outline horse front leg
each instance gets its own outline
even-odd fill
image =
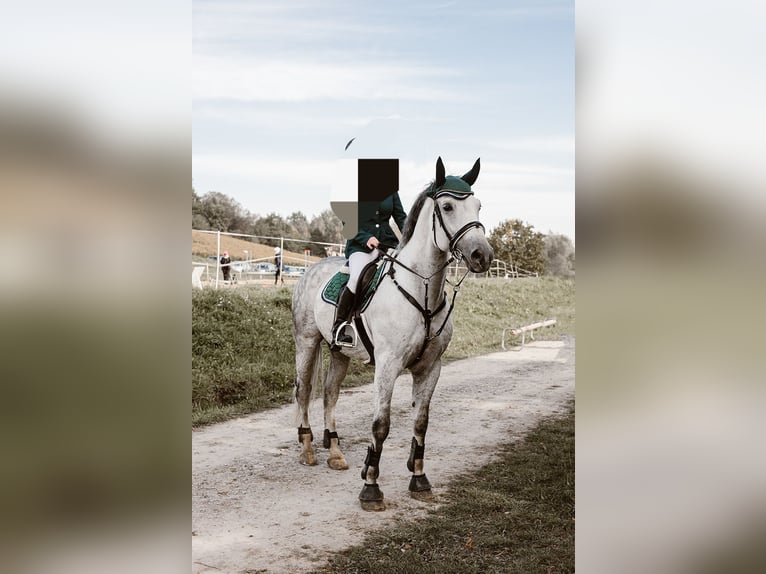
[[[380,361],[376,363],[375,384],[375,412],[372,427],[372,444],[369,446],[361,476],[364,481],[364,485],[359,497],[362,509],[369,511],[380,511],[385,509],[384,496],[377,483],[379,475],[379,464],[384,442],[389,434],[390,424],[390,406],[395,380],[398,374],[390,363]]]
[[[350,360],[339,352],[333,351],[331,355],[329,368],[324,387],[324,419],[325,425],[323,441],[323,447],[329,449],[329,455],[327,463],[330,468],[337,470],[347,470],[349,466],[339,446],[339,439],[336,430],[335,409],[339,395],[341,383],[346,374]]]
[[[430,368],[413,374],[413,398],[416,411],[411,449],[407,464],[408,469],[413,473],[409,486],[409,490],[412,497],[422,500],[433,500],[430,483],[424,471],[425,438],[428,426],[430,402],[440,375],[441,361],[437,360]]]

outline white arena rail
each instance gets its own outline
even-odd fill
[[[505,344],[505,336],[507,331],[510,331],[512,336],[516,336],[521,335],[522,337],[521,344],[513,350],[519,350],[525,343],[526,334],[529,333],[532,340],[534,340],[534,330],[545,327],[554,325],[558,322],[555,318],[520,327],[508,328],[502,330],[502,337],[501,346],[503,350],[507,350]]]

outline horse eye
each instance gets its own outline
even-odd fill
[[[444,211],[448,211],[446,212],[452,211],[453,208],[452,205],[453,204],[447,203],[443,206]]]

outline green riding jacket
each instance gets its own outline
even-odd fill
[[[380,203],[370,202],[359,202],[359,231],[355,237],[347,241],[344,254],[348,258],[352,253],[361,251],[368,253],[372,251],[366,244],[373,235],[381,242],[393,246],[398,246],[398,240],[391,227],[389,221],[392,216],[400,230],[403,230],[407,215],[404,210],[398,192],[389,196]]]

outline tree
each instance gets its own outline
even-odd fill
[[[200,196],[196,192],[194,188],[192,188],[192,229],[206,230],[211,228],[209,222],[204,214],[202,202]]]
[[[529,272],[543,274],[546,268],[546,260],[544,234],[534,231],[533,226],[529,225],[518,219],[503,221],[490,232],[489,242],[494,251],[495,258],[514,265],[524,271]]]
[[[345,240],[342,234],[342,229],[343,225],[340,219],[334,213],[330,208],[313,217],[309,226],[311,241],[344,244]],[[326,246],[316,245],[311,244],[312,255],[325,256],[327,252]]]
[[[290,226],[292,230],[290,235],[294,238],[299,239],[310,240],[309,222],[306,216],[302,212],[298,211],[293,213],[287,218],[287,222]]]
[[[280,246],[280,236],[286,239],[284,246],[286,250],[300,252],[309,247],[313,255],[324,257],[328,252],[328,246],[309,244],[288,239],[342,244],[346,242],[342,234],[342,222],[329,208],[309,220],[301,211],[294,211],[287,219],[276,213],[270,213],[264,216],[255,215],[246,210],[234,199],[220,192],[209,192],[202,196],[198,195],[193,186],[192,191],[192,228],[202,230],[214,230],[255,235],[261,237],[273,237],[278,239],[258,239],[260,243],[272,246]]]
[[[263,217],[257,218],[252,226],[252,234],[258,236],[264,236],[278,238],[276,239],[259,239],[258,242],[268,245],[275,246],[280,246],[280,238],[285,238],[284,245],[284,249],[295,252],[302,252],[305,248],[306,244],[299,242],[288,241],[289,238],[301,238],[296,236],[296,232],[292,225],[285,219],[277,213],[272,212]]]
[[[252,227],[252,234],[259,236],[276,237],[274,238],[285,237],[290,237],[292,231],[290,225],[278,214],[273,212],[264,216],[256,218]],[[265,239],[258,242],[273,246],[279,246],[280,242],[279,239]]]
[[[574,247],[571,241],[566,235],[549,233],[545,238],[545,246],[547,262],[546,267],[547,274],[565,277],[572,277],[574,274]]]
[[[207,193],[199,199],[198,212],[207,220],[209,228],[226,232],[245,233],[251,224],[252,217],[237,201],[222,193],[213,191]],[[193,205],[193,222],[194,220],[194,203]]]

